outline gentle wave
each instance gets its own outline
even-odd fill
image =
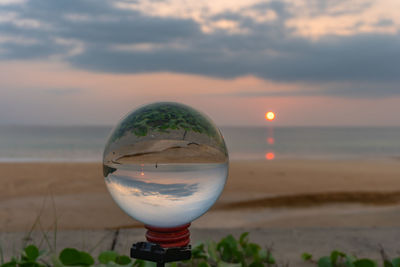
[[[67,158],[36,158],[23,157],[19,158],[0,158],[0,163],[49,163],[56,162],[54,163],[67,162],[73,162],[92,163],[97,163],[101,162],[101,158],[73,158],[75,159]]]
[[[336,160],[363,159],[400,159],[400,127],[384,127],[380,128],[368,127],[361,128],[341,127],[221,127],[227,145],[231,160],[259,160],[264,159],[268,160],[283,159],[332,159]],[[112,127],[106,126],[0,126],[0,162],[96,162],[101,161],[105,143]]]

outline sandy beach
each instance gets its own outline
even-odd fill
[[[376,161],[279,160],[273,161],[235,161],[230,163],[230,171],[228,181],[222,196],[211,210],[193,223],[193,227],[202,228],[229,227],[255,227],[259,228],[274,227],[349,227],[400,226],[400,160]],[[0,163],[0,230],[5,231],[25,231],[34,225],[36,218],[40,218],[35,225],[45,229],[50,229],[56,224],[59,229],[108,229],[141,227],[141,223],[135,221],[123,213],[113,201],[107,191],[102,174],[101,164],[97,163]]]

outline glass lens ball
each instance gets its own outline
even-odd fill
[[[106,145],[103,156],[103,171],[107,187],[116,203],[130,216],[147,225],[158,227],[173,227],[183,225],[192,221],[206,212],[215,202],[223,190],[228,174],[228,152],[223,138],[218,128],[203,114],[188,106],[182,104],[169,102],[161,102],[147,105],[133,111],[121,120],[113,130]]]

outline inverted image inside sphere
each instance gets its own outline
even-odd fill
[[[228,153],[222,136],[219,130],[206,116],[190,107],[176,103],[163,102],[151,104],[135,110],[120,121],[113,131],[106,145],[103,157],[103,169],[108,189],[116,202],[129,215],[149,225],[161,227],[169,227],[182,225],[198,217],[208,210],[216,200],[222,191],[228,172]]]

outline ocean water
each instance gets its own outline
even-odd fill
[[[380,128],[364,127],[357,128],[353,127],[272,127],[268,128],[258,127],[220,127],[225,139],[231,160],[248,160],[261,159],[270,160],[291,158],[303,159],[383,159],[400,158],[400,127],[384,127]],[[0,126],[0,162],[33,162],[42,161],[101,162],[103,150],[111,127],[83,126],[48,127],[40,126]]]
[[[148,225],[160,227],[172,227],[189,223],[203,214],[213,205],[223,190],[226,180],[228,172],[228,163],[213,163],[209,164],[201,163],[187,163],[185,164],[158,164],[157,167],[153,164],[115,164],[106,167],[114,170],[105,177],[106,184],[108,189],[116,203],[130,216]]]
[[[0,162],[27,162],[38,161],[51,162],[55,161],[90,162],[101,161],[103,149],[111,127],[86,127],[68,126],[64,127],[32,126],[0,126]]]

